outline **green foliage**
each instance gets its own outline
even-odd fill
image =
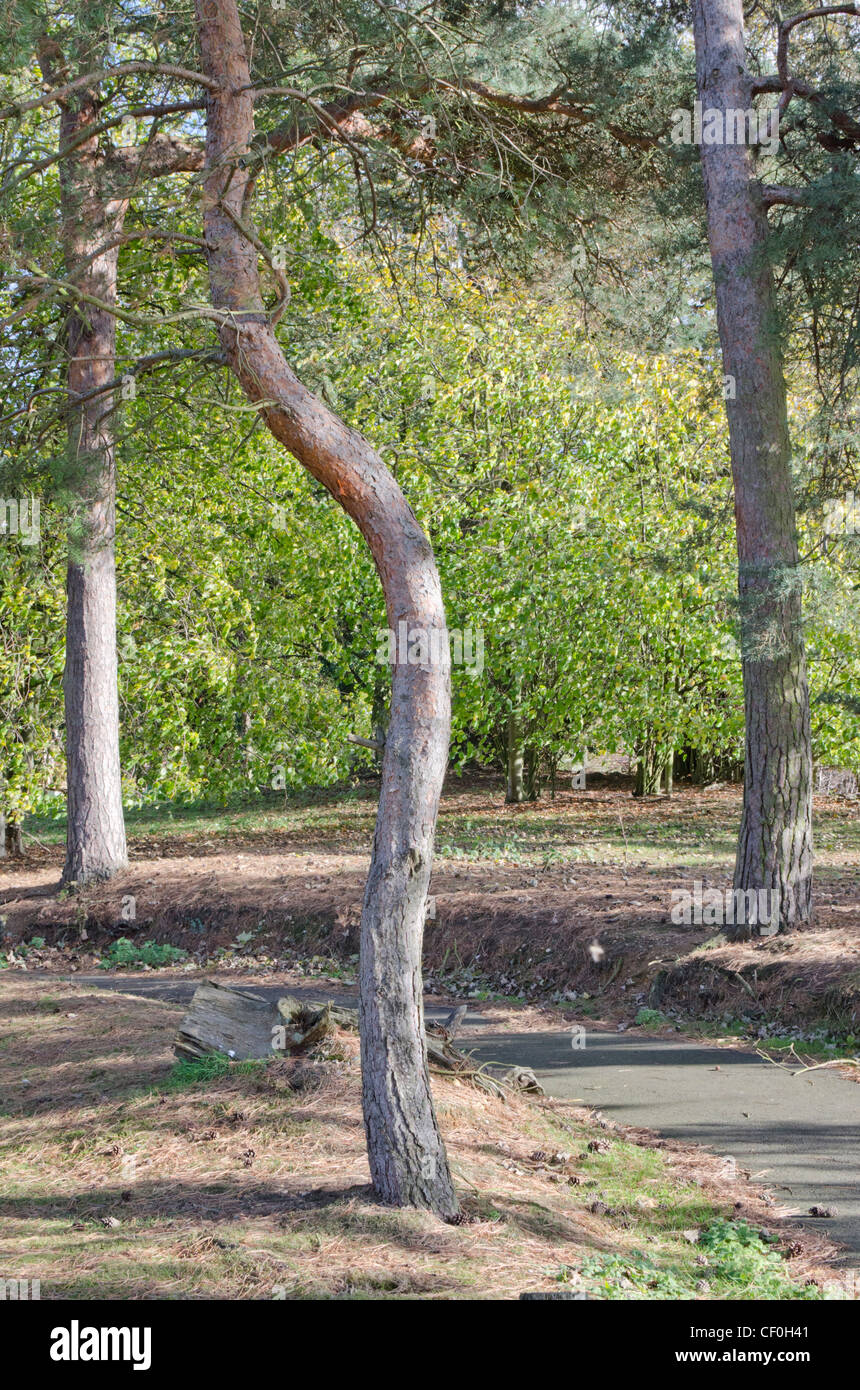
[[[454,669],[455,713],[452,752],[457,761],[500,758],[507,715],[518,710],[531,757],[551,775],[562,757],[654,740],[736,752],[740,737],[738,672],[732,655],[733,597],[730,491],[720,404],[701,360],[693,354],[648,360],[615,352],[604,361],[555,309],[520,305],[492,291],[445,281],[444,299],[434,298],[428,281],[411,295],[358,266],[355,273],[366,281],[364,319],[351,323],[351,347],[330,349],[324,369],[319,351],[303,366],[337,376],[339,409],[395,460],[399,478],[430,534],[443,579],[450,629],[481,635],[485,646],[483,673],[467,663]]]
[[[628,1299],[638,1297],[657,1299],[675,1299],[689,1297],[690,1291],[689,1280],[667,1268],[663,1268],[647,1256],[635,1252],[628,1255],[587,1256],[581,1265],[581,1277],[597,1296],[607,1299]],[[569,1271],[562,1270],[561,1282],[565,1282]]]
[[[755,1229],[746,1222],[716,1218],[701,1232],[698,1246],[708,1260],[708,1267],[717,1283],[733,1291],[726,1296],[742,1298],[769,1299],[789,1298],[816,1299],[822,1296],[819,1288],[812,1286],[792,1289],[786,1274],[784,1262],[776,1246],[776,1237]]]
[[[146,967],[156,968],[179,963],[187,959],[188,953],[184,950],[167,944],[145,941],[138,945],[129,938],[121,937],[112,943],[99,962],[99,969],[130,969]]]
[[[579,1275],[584,1285],[594,1296],[610,1300],[639,1299],[688,1299],[695,1296],[697,1284],[704,1283],[709,1294],[715,1298],[744,1300],[753,1299],[820,1300],[824,1295],[816,1285],[799,1285],[791,1280],[773,1237],[752,1227],[746,1222],[715,1218],[701,1230],[696,1248],[705,1259],[705,1263],[693,1266],[678,1264],[671,1266],[638,1252],[627,1255],[589,1255],[583,1260]],[[563,1283],[570,1279],[571,1271],[563,1269],[558,1276]]]
[[[636,1025],[651,1029],[661,1028],[671,1022],[660,1010],[644,1007],[639,1009],[635,1017],[634,1022]]]
[[[693,747],[714,758],[739,756],[742,734],[730,486],[718,375],[696,351],[661,357],[595,349],[557,310],[436,272],[410,289],[362,257],[348,258],[312,218],[295,209],[281,231],[300,281],[291,306],[294,359],[303,377],[381,448],[431,537],[442,575],[450,630],[472,635],[472,660],[454,667],[453,763],[502,763],[507,716],[517,711],[537,787],[589,752]],[[379,584],[364,543],[349,519],[252,420],[230,378],[193,363],[147,384],[124,406],[119,443],[118,632],[125,803],[215,801],[343,781],[374,757],[347,742],[385,722],[390,675],[377,650],[385,619]],[[7,604],[0,609],[0,737],[7,816],[51,809],[62,787],[62,509],[45,505],[40,548],[5,543],[0,578]],[[809,594],[809,643],[816,757],[860,768],[860,712],[853,698],[860,660],[853,606],[854,565],[848,537]],[[309,233],[315,254],[298,258]]]
[[[281,250],[292,296],[282,338],[301,377],[382,451],[431,537],[442,574],[450,628],[482,636],[485,669],[454,668],[453,763],[502,762],[507,717],[517,716],[532,791],[589,752],[623,749],[657,761],[684,747],[732,761],[742,746],[742,696],[737,648],[731,494],[696,152],[672,148],[663,138],[670,110],[693,98],[693,56],[680,0],[606,8],[456,1],[437,7],[283,2],[260,12],[271,42],[253,44],[257,86],[282,83],[277,37],[286,35],[305,90],[340,99],[385,72],[395,94],[366,111],[359,158],[340,141],[317,142],[260,168],[254,214],[262,241]],[[273,442],[224,370],[188,358],[139,375],[134,396],[117,400],[119,645],[125,804],[232,798],[344,781],[375,759],[347,741],[385,723],[389,671],[377,658],[377,631],[385,625],[380,590],[365,544],[334,502]],[[9,272],[0,291],[0,312],[11,315],[0,366],[0,491],[42,493],[43,542],[32,551],[9,536],[0,539],[0,811],[11,820],[62,806],[63,558],[76,529],[63,388],[66,314],[56,151],[59,108],[50,102],[5,124],[0,217]],[[775,210],[771,253],[780,273],[807,572],[810,675],[815,756],[860,770],[860,642],[855,621],[858,550],[853,536],[822,542],[821,499],[854,481],[857,215],[854,150],[827,140],[834,104],[853,110],[858,66],[848,23],[798,28],[792,49],[823,100],[789,105],[781,148],[762,176],[805,186],[811,206]],[[207,320],[174,317],[208,297],[193,174],[134,184],[120,253],[117,375],[165,349],[203,354],[214,342]],[[159,6],[88,6],[84,15],[23,0],[4,7],[3,102],[42,90],[35,51],[41,35],[88,56],[193,66],[194,7],[180,2],[165,26]],[[515,94],[559,92],[583,107],[572,128],[556,117],[484,103],[456,83],[458,73]],[[152,74],[134,73],[102,88],[100,118],[108,122],[153,99]],[[259,131],[309,116],[306,103],[275,96],[258,103]],[[748,32],[753,61],[771,64],[772,22],[754,11]],[[200,141],[200,111],[161,116],[158,131]],[[414,139],[433,129],[434,158],[415,157]],[[109,124],[100,138],[106,151],[129,137]],[[141,117],[131,132],[140,144],[156,131]],[[163,73],[157,89],[165,101],[175,90]]]
[[[0,748],[0,811],[10,823],[20,824],[24,816],[44,804],[46,790],[63,786],[64,764],[60,722],[64,609],[62,579],[56,563],[57,534],[43,510],[40,523],[41,544],[33,547],[25,546],[18,538],[0,537]]]

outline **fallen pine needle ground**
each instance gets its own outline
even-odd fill
[[[523,1291],[568,1288],[598,1298],[811,1298],[849,1296],[839,1274],[828,1267],[836,1252],[823,1237],[787,1224],[771,1197],[712,1154],[615,1125],[574,1104],[513,1094],[501,1100],[460,1079],[433,1076],[435,1101],[466,1220],[459,1226],[444,1225],[427,1213],[383,1208],[371,1196],[365,1150],[356,1037],[340,1031],[314,1055],[236,1064],[217,1058],[177,1064],[170,1046],[183,1006],[7,971],[0,982],[0,1219],[0,1276],[41,1281],[41,1298],[176,1299],[514,1299]]]

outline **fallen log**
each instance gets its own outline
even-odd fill
[[[313,1048],[339,1028],[358,1032],[358,1011],[327,1001],[301,1001],[289,995],[272,1001],[251,991],[207,981],[198,986],[173,1042],[177,1059],[197,1060],[215,1053],[225,1054],[232,1060],[260,1059],[279,1053],[296,1053]],[[491,1075],[484,1066],[476,1066],[472,1057],[452,1047],[451,1037],[466,1011],[462,1006],[441,1025],[430,1024],[425,1034],[430,1070],[467,1080],[501,1099],[510,1088],[543,1094],[533,1072],[526,1068],[511,1068],[501,1076]]]

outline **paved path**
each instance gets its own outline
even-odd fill
[[[708,1047],[689,1042],[643,1038],[639,1035],[597,1032],[587,1034],[584,1047],[573,1047],[571,1030],[480,1035],[481,1025],[488,1021],[478,1012],[469,1012],[465,1021],[469,1030],[460,1043],[482,1061],[531,1066],[550,1095],[579,1100],[618,1122],[650,1128],[662,1135],[704,1145],[735,1160],[773,1190],[778,1200],[802,1217],[811,1206],[834,1207],[837,1214],[831,1219],[807,1221],[847,1247],[844,1263],[860,1267],[860,1085],[827,1069],[797,1076],[741,1050]],[[182,1003],[190,999],[198,981],[155,975],[137,979],[107,976],[76,978],[79,983]],[[274,999],[283,993],[355,1004],[354,992],[322,983],[299,988],[280,985],[247,986]],[[451,1008],[427,1005],[427,1018],[442,1018]]]

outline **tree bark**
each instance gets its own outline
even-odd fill
[[[112,312],[84,301],[72,310],[67,324],[69,421],[68,433],[69,487],[73,497],[67,578],[66,658],[64,680],[67,768],[67,847],[63,880],[80,883],[109,878],[127,864],[121,789],[116,639],[114,396],[108,391],[73,408],[76,400],[104,387],[116,378],[115,319]],[[202,167],[203,151],[163,133],[151,133],[145,144],[103,152],[97,135],[74,146],[60,163],[62,235],[66,274],[81,292],[109,305],[116,304],[119,245],[128,204],[128,191],[141,179]],[[62,104],[59,145],[63,149],[100,118],[98,92],[80,88]],[[52,82],[59,55],[58,46],[46,38],[39,45],[39,59],[45,79]],[[93,70],[99,56],[85,40],[77,57],[82,73]]]
[[[109,878],[127,865],[120,771],[116,638],[115,515],[115,454],[111,419],[112,396],[109,392],[70,410],[68,437],[70,483],[74,495],[67,576],[66,656],[64,678],[67,768],[67,847],[62,880],[80,883]],[[107,201],[100,186],[98,137],[82,143],[61,165],[63,236],[67,272],[84,292],[112,305],[116,300],[118,246],[98,251],[121,227],[125,209],[121,202]],[[115,319],[111,313],[88,304],[71,310],[68,326],[68,390],[70,403],[115,379]],[[60,146],[69,143],[83,127],[97,120],[96,94],[83,91],[71,97],[61,117]]]
[[[659,740],[650,730],[646,730],[641,746],[636,750],[637,760],[633,795],[636,797],[657,796],[661,794],[665,763],[665,751]]]
[[[506,802],[512,804],[522,803],[524,799],[524,767],[525,755],[522,736],[522,719],[517,713],[510,713],[507,718],[507,769]]]
[[[746,145],[702,144],[701,155],[723,365],[728,380],[727,405],[735,499],[746,733],[744,799],[734,879],[735,888],[779,890],[781,929],[810,919],[812,899],[811,739],[795,512],[790,466],[790,444],[775,291],[766,251],[768,232],[765,209]],[[693,0],[698,95],[704,110],[750,109],[753,82],[745,61],[742,0]]]
[[[447,641],[436,641],[422,664],[395,663],[376,830],[362,913],[360,961],[360,1018],[364,1116],[372,1181],[379,1197],[388,1204],[426,1207],[451,1220],[458,1216],[458,1205],[431,1100],[423,1022],[421,946],[435,822],[447,758],[450,717],[450,657]],[[402,620],[430,634],[446,630],[441,588],[430,545],[391,474],[361,434],[349,429],[301,383],[287,364],[262,305],[255,248],[237,223],[246,228],[252,180],[243,158],[254,132],[249,67],[235,0],[195,0],[203,71],[221,84],[208,98],[204,215],[212,304],[225,314],[218,333],[227,359],[250,400],[258,402],[269,429],[331,494],[358,525],[369,546],[382,583],[391,630]]]
[[[533,744],[527,744],[525,749],[524,780],[524,787],[525,799],[529,802],[539,801],[541,794],[541,757],[540,750]]]
[[[22,830],[20,825],[10,821],[5,822],[3,854],[13,857],[23,857],[23,847]],[[3,826],[3,818],[0,816],[0,826]]]

